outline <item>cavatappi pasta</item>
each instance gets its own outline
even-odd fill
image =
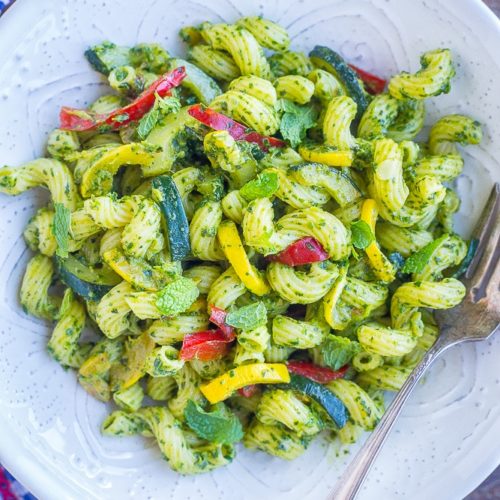
[[[201,473],[228,464],[234,456],[236,442],[290,461],[305,452],[312,439],[323,431],[334,432],[342,443],[353,443],[363,430],[373,430],[383,413],[382,391],[397,391],[440,333],[430,312],[456,306],[466,293],[455,272],[470,253],[466,241],[453,232],[453,216],[461,203],[451,184],[465,166],[460,147],[481,142],[481,126],[472,118],[457,114],[442,116],[430,129],[427,142],[414,140],[423,128],[427,99],[449,91],[455,71],[450,50],[441,48],[423,53],[419,71],[392,76],[386,90],[370,96],[368,87],[335,51],[318,46],[308,55],[292,50],[287,30],[270,20],[249,16],[230,23],[204,23],[183,28],[179,33],[188,46],[186,60],[174,57],[156,43],[127,48],[106,42],[85,52],[90,64],[107,77],[111,91],[71,117],[48,135],[47,156],[16,167],[0,167],[0,191],[13,196],[39,186],[49,190],[50,202],[36,211],[23,233],[32,253],[20,287],[20,301],[25,312],[53,324],[47,352],[65,368],[74,368],[83,388],[101,401],[112,401],[117,407],[102,423],[102,434],[116,436],[141,435],[155,439],[170,467],[182,474]],[[163,74],[182,70],[185,76],[166,93],[150,92]],[[137,117],[133,108],[149,91],[149,104]],[[336,403],[339,413],[332,413],[327,401]]]

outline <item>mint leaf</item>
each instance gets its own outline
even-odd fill
[[[328,366],[334,370],[337,370],[346,364],[349,363],[354,355],[361,351],[361,348],[358,342],[347,339],[349,338],[332,335],[329,335],[320,347],[324,362]]]
[[[433,241],[422,248],[408,257],[401,271],[408,274],[413,273],[417,273],[421,272],[429,260],[436,249],[448,238],[447,233],[439,238]]]
[[[271,197],[278,189],[278,177],[276,173],[272,172],[263,172],[254,179],[248,182],[239,190],[242,197],[249,201],[259,198]]]
[[[224,404],[220,403],[216,404],[213,411],[209,412],[205,411],[190,399],[185,408],[184,414],[187,425],[194,431],[196,435],[211,442],[223,444],[230,444],[241,440],[243,436],[243,431],[242,426],[239,420]]]
[[[193,280],[181,276],[158,292],[157,295],[156,305],[161,312],[167,316],[174,316],[188,309],[199,296],[199,291]]]
[[[225,321],[229,325],[244,330],[251,330],[267,323],[267,310],[265,306],[262,302],[257,302],[240,308],[227,314]]]
[[[369,225],[365,221],[359,220],[351,224],[352,238],[352,245],[356,248],[360,249],[364,249],[370,245],[374,240],[375,242],[375,237]]]
[[[68,257],[70,223],[71,214],[69,209],[63,203],[55,203],[54,206],[55,212],[52,230],[57,243],[56,255],[63,258]]]
[[[292,147],[296,147],[304,140],[308,129],[316,125],[317,114],[314,108],[309,105],[302,106],[285,99],[281,99],[278,104],[278,109],[285,111],[281,118],[280,127],[280,131],[284,139],[288,140]]]
[[[176,113],[180,110],[181,104],[179,100],[175,97],[169,97],[163,98],[156,94],[155,95],[156,99],[154,104],[150,111],[143,116],[139,122],[137,133],[141,139],[145,139],[156,125],[166,116],[171,113]]]
[[[159,111],[154,106],[150,111],[143,116],[139,122],[139,125],[137,129],[137,134],[141,139],[145,139],[158,122],[160,115]]]

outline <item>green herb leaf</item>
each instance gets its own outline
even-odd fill
[[[143,116],[139,122],[139,125],[137,129],[137,134],[141,139],[145,139],[158,122],[160,114],[157,108],[153,107],[150,111]]]
[[[352,238],[352,243],[354,247],[360,249],[364,249],[370,245],[374,240],[375,242],[375,237],[370,227],[364,220],[359,220],[351,224]]]
[[[281,99],[278,104],[278,109],[284,111],[284,113],[281,118],[280,127],[280,131],[284,139],[288,140],[292,147],[296,147],[305,139],[306,131],[316,125],[317,112],[312,106],[308,105],[301,106],[285,99]]]
[[[337,370],[346,364],[350,362],[354,355],[361,351],[360,343],[352,341],[347,338],[333,335],[329,335],[320,347],[324,362],[328,366],[334,370]]]
[[[401,270],[404,273],[418,273],[422,271],[424,267],[428,262],[432,255],[449,236],[445,233],[444,235],[428,244],[419,250],[408,257],[405,264]]]
[[[229,325],[244,330],[252,330],[267,323],[267,310],[265,306],[262,302],[257,302],[240,308],[227,314],[225,321]]]
[[[188,309],[199,296],[199,291],[193,280],[181,276],[158,292],[157,296],[156,305],[161,312],[167,316],[174,316]]]
[[[259,198],[271,197],[278,189],[279,183],[277,174],[273,172],[263,172],[254,179],[248,182],[239,190],[242,197],[249,201]]]
[[[57,243],[56,255],[65,259],[68,255],[69,236],[71,212],[63,203],[55,203],[54,205],[55,213],[52,230]]]
[[[241,440],[243,436],[243,431],[242,426],[239,420],[224,404],[220,403],[216,404],[213,411],[209,412],[205,411],[190,399],[186,406],[184,413],[187,425],[194,431],[196,435],[211,442],[223,444],[231,444]]]
[[[141,139],[145,139],[156,125],[166,116],[171,113],[176,113],[180,110],[181,104],[179,100],[175,97],[167,97],[163,98],[156,94],[155,95],[156,99],[154,104],[150,111],[143,116],[139,122],[137,133]]]

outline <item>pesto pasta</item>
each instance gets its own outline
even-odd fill
[[[179,31],[188,51],[181,59],[154,43],[121,48],[107,41],[84,53],[92,66],[106,77],[111,91],[82,110],[63,107],[57,128],[48,134],[46,155],[17,167],[0,167],[0,192],[14,196],[36,187],[46,188],[51,198],[33,214],[22,234],[31,252],[20,288],[20,303],[26,313],[52,324],[46,350],[62,367],[76,369],[81,387],[94,397],[115,406],[100,428],[108,436],[140,435],[154,440],[171,468],[181,474],[199,474],[231,463],[238,443],[289,461],[305,453],[311,440],[326,430],[346,445],[376,426],[384,412],[383,391],[397,391],[440,334],[431,311],[458,305],[467,291],[457,277],[471,246],[453,230],[453,217],[461,204],[452,184],[465,168],[461,148],[481,142],[481,125],[472,117],[448,113],[432,124],[426,140],[421,139],[428,98],[449,92],[455,72],[451,50],[442,48],[423,53],[418,72],[400,72],[377,92],[335,51],[317,45],[310,54],[294,51],[287,30],[271,20],[249,15],[235,21],[186,26]],[[87,337],[86,327],[94,329],[95,337]]]

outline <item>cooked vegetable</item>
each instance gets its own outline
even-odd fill
[[[163,175],[155,178],[152,183],[153,189],[153,196],[159,205],[165,220],[167,228],[167,233],[171,258],[175,261],[179,261],[185,259],[190,253],[189,224],[178,189],[172,177]]]
[[[230,345],[236,338],[233,332],[227,334],[220,330],[209,330],[186,335],[184,338],[180,354],[181,359],[186,360],[196,359],[202,361],[207,361],[217,359],[229,353]]]
[[[321,46],[316,46],[309,54],[314,65],[333,74],[342,84],[347,95],[348,95],[357,103],[357,112],[356,117],[360,118],[368,106],[368,98],[362,84],[358,78],[357,74],[338,53],[327,47]]]
[[[325,384],[335,379],[344,377],[345,373],[349,369],[347,364],[337,370],[332,370],[331,368],[320,366],[310,362],[299,360],[291,360],[286,363],[290,373],[296,374],[310,379],[318,383]]]
[[[60,114],[60,128],[64,130],[72,130],[82,132],[97,129],[101,131],[116,130],[122,128],[132,122],[141,119],[150,109],[154,105],[156,93],[161,97],[163,97],[170,94],[171,89],[179,85],[186,76],[185,68],[181,67],[174,70],[160,77],[147,89],[139,95],[136,99],[126,106],[103,115],[83,110],[66,107],[62,108]]]
[[[264,136],[254,131],[249,130],[248,128],[228,117],[209,108],[205,108],[200,104],[196,104],[189,109],[189,114],[194,118],[205,125],[215,130],[226,130],[235,140],[239,140],[257,144],[262,150],[266,151],[271,147],[284,147],[286,144],[282,141],[273,137]]]
[[[257,363],[237,367],[201,386],[200,390],[210,403],[214,404],[226,399],[235,391],[246,386],[254,384],[267,384],[288,383],[291,379],[285,364]]]
[[[64,259],[59,257],[55,258],[58,273],[62,281],[74,291],[78,295],[87,300],[94,301],[99,300],[117,284],[121,281],[121,277],[107,267],[99,268],[88,266],[81,262],[75,257],[71,255]]]
[[[268,260],[275,261],[292,266],[299,266],[323,261],[329,258],[328,254],[317,240],[311,237],[305,237],[289,245],[286,249],[275,255],[268,256]]]

